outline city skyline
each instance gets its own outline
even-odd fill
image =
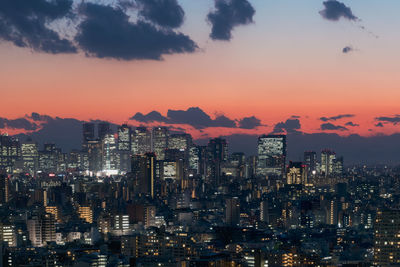
[[[3,97],[7,100],[0,109],[3,118],[16,119],[32,112],[82,120],[99,119],[121,124],[127,121],[138,112],[145,114],[156,110],[166,117],[168,110],[186,110],[191,107],[199,107],[212,117],[223,114],[233,120],[254,117],[269,127],[258,126],[257,134],[269,132],[273,125],[285,121],[293,116],[299,116],[303,131],[310,133],[322,131],[320,118],[349,114],[356,115],[352,118],[323,126],[325,132],[335,132],[341,135],[358,134],[365,136],[384,134],[388,135],[399,132],[398,104],[396,99],[400,96],[396,86],[398,79],[395,69],[399,68],[395,52],[400,40],[393,29],[400,21],[394,10],[400,3],[388,0],[384,6],[373,1],[356,2],[342,1],[348,9],[338,10],[334,17],[327,16],[324,1],[292,2],[286,1],[248,1],[255,11],[247,13],[244,22],[232,22],[228,40],[210,35],[214,25],[207,16],[211,14],[220,14],[212,1],[177,1],[184,13],[184,18],[177,22],[178,27],[173,27],[174,31],[186,34],[199,48],[185,53],[162,54],[162,60],[138,57],[117,59],[112,55],[103,58],[89,53],[85,57],[85,49],[78,47],[78,53],[67,53],[49,52],[35,46],[27,36],[23,48],[13,45],[16,41],[5,35],[1,35],[0,54],[4,63],[0,66]],[[55,21],[53,27],[60,36],[68,36],[80,29],[74,20],[68,27],[59,21]],[[118,1],[104,1],[96,2],[101,6],[119,10]],[[224,129],[207,129],[211,134],[219,131],[225,134],[232,132],[239,133],[244,131]],[[73,1],[71,12],[83,18],[89,14],[77,14],[78,1]],[[1,14],[3,21],[12,19]],[[20,30],[17,35],[23,37],[24,32]],[[126,14],[136,13],[132,11],[123,10]]]

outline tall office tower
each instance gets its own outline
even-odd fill
[[[127,172],[130,170],[130,166],[131,158],[130,160],[131,148],[131,128],[127,125],[126,124],[121,126],[118,129],[118,147],[120,163],[119,162],[119,167],[122,172]]]
[[[307,173],[309,177],[316,174],[317,166],[317,155],[315,151],[307,151],[305,152],[304,153],[304,162],[306,166],[307,170]]]
[[[374,227],[374,258],[373,263],[377,266],[399,266],[400,264],[400,221],[400,210],[378,210],[376,216]]]
[[[142,156],[136,155],[133,160],[137,162],[132,162],[132,171],[136,177],[138,181],[139,187],[139,193],[142,194],[151,196],[153,199],[155,192],[155,188],[156,166],[156,155],[153,153],[147,153]]]
[[[0,204],[3,205],[9,202],[9,193],[10,195],[9,188],[9,179],[7,176],[0,173]]]
[[[93,223],[93,212],[90,206],[80,206],[79,204],[78,209],[78,213],[79,217],[88,223]]]
[[[23,168],[24,172],[26,172],[32,175],[36,174],[35,173],[38,169],[38,162],[39,156],[38,147],[37,143],[33,141],[31,139],[26,141],[21,144],[21,152],[23,164]]]
[[[190,169],[193,173],[194,174],[199,174],[200,172],[200,150],[198,146],[194,145],[192,145],[189,149],[189,171]]]
[[[226,209],[225,216],[226,224],[233,226],[238,226],[240,222],[240,202],[238,198],[236,197],[232,197],[234,198],[230,198],[226,199]]]
[[[92,140],[88,141],[88,147],[87,152],[88,150],[88,169],[93,172],[98,172],[102,170],[102,162],[103,158],[102,147],[102,142],[98,139],[94,140]]]
[[[170,179],[180,181],[182,182],[185,177],[186,154],[185,151],[180,150],[176,149],[167,149],[165,153],[165,159],[163,163],[162,174],[163,179]]]
[[[87,151],[87,145],[88,141],[96,139],[95,138],[95,124],[93,123],[83,123],[82,134],[82,147],[83,151]]]
[[[283,177],[285,173],[286,151],[286,135],[263,135],[258,138],[258,159],[256,171],[256,174],[260,176],[270,176]]]
[[[326,149],[321,152],[321,174],[325,176],[326,177],[333,175],[334,171],[334,165],[336,158],[336,154],[334,151],[327,149]]]
[[[192,142],[192,138],[190,134],[173,134],[169,136],[168,143],[168,149],[175,149],[184,151],[188,151],[191,146]]]
[[[107,172],[111,174],[117,174],[119,169],[119,154],[118,152],[116,139],[114,135],[112,134],[106,134],[102,140],[102,148],[103,158],[102,156],[103,171]]]
[[[334,160],[333,173],[336,176],[341,176],[343,174],[343,170],[344,166],[343,167],[344,161],[343,157],[338,157]]]
[[[143,155],[146,153],[151,152],[151,132],[145,127],[137,127],[133,132],[132,130],[131,139],[131,147],[132,155]]]
[[[207,176],[210,181],[216,185],[219,185],[221,181],[221,164],[227,161],[228,157],[228,145],[225,139],[216,138],[210,140],[207,146],[207,156],[206,154],[207,160]]]
[[[128,125],[124,124],[118,128],[118,150],[121,151],[126,151],[130,152],[131,150],[131,129]]]
[[[208,153],[208,157],[213,160],[216,161],[222,162],[223,161],[227,161],[228,157],[228,145],[225,139],[219,138],[215,138],[210,140],[207,147]]]
[[[286,178],[287,180],[287,184],[306,184],[308,183],[306,167],[302,162],[294,162],[290,161],[287,170]]]
[[[153,128],[152,140],[153,146],[153,151],[156,155],[158,160],[164,160],[165,158],[165,150],[167,149],[168,145],[168,129],[165,127],[157,127]]]
[[[111,132],[111,130],[110,123],[106,122],[102,122],[98,124],[98,137],[101,141],[106,135],[106,134],[110,134]]]
[[[0,170],[3,169],[10,173],[14,170],[15,162],[21,159],[21,147],[19,142],[17,138],[11,137],[7,135],[0,135]]]
[[[39,152],[39,170],[45,172],[49,173],[53,172],[57,172],[58,163],[60,150],[56,148],[55,144],[44,144],[44,150]]]

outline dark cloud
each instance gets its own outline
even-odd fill
[[[346,126],[357,127],[360,125],[358,124],[356,124],[350,121],[351,122],[348,122],[345,124]]]
[[[52,120],[52,117],[51,117],[47,115],[42,115],[38,113],[34,112],[32,112],[30,116],[27,116],[30,118],[35,121],[47,121]]]
[[[380,122],[374,125],[377,127],[384,127],[384,126],[382,122]]]
[[[358,20],[358,19],[353,13],[351,9],[344,4],[338,1],[334,0],[323,1],[324,9],[320,11],[321,16],[326,19],[329,20],[333,21],[337,21],[342,18],[354,21]]]
[[[213,120],[212,127],[220,127],[235,128],[237,127],[236,122],[233,120],[232,120],[224,115],[219,115]]]
[[[400,115],[395,115],[391,117],[385,116],[383,116],[375,118],[375,120],[380,121],[378,122],[390,123],[394,125],[396,125],[400,123]]]
[[[30,131],[35,130],[39,128],[38,125],[35,124],[24,118],[10,119],[12,120],[10,120],[6,118],[0,118],[0,129],[10,128],[11,129],[18,129]]]
[[[170,123],[177,124],[187,124],[192,126],[195,128],[200,129],[210,127],[224,127],[235,128],[236,126],[235,121],[230,119],[223,115],[217,116],[214,120],[206,113],[201,109],[197,107],[192,107],[185,110],[168,110],[167,116],[170,120]]]
[[[351,118],[356,116],[352,114],[342,114],[340,115],[329,117],[321,117],[320,120],[325,122],[330,121],[334,121],[345,118]]]
[[[70,12],[72,5],[72,0],[54,0],[50,1],[44,0],[0,0],[0,39],[11,42],[18,47],[27,47],[36,51],[56,54],[57,53],[74,53],[78,51],[69,40],[61,38],[59,34],[47,26],[55,20],[65,17]]]
[[[140,20],[135,23],[129,22],[129,16],[124,13],[122,9],[90,3],[82,5],[81,15],[85,18],[78,27],[78,33],[75,39],[82,49],[90,56],[102,58],[113,58],[123,60],[144,59],[161,60],[163,55],[167,54],[182,53],[189,53],[193,52],[197,49],[197,45],[187,36],[181,33],[166,29],[159,29],[151,24]]]
[[[349,130],[345,127],[339,125],[335,125],[331,123],[323,123],[325,124],[321,124],[320,129],[323,130],[333,130],[346,131]]]
[[[342,53],[346,54],[351,52],[354,51],[353,47],[349,46],[347,46],[342,49]]]
[[[162,27],[177,28],[181,26],[184,20],[184,11],[180,5],[178,4],[177,0],[137,0],[142,9],[139,12],[140,15],[147,20],[152,22]]]
[[[256,116],[252,116],[250,117],[246,117],[238,121],[239,127],[239,128],[246,129],[253,129],[259,126],[261,126],[261,120],[255,117]]]
[[[208,114],[198,107],[191,107],[186,110],[168,110],[167,115],[168,116],[164,116],[157,111],[153,111],[147,114],[143,114],[139,112],[129,119],[145,123],[152,122],[161,122],[169,124],[184,124],[189,125],[199,130],[210,127],[242,128],[245,129],[253,129],[256,127],[261,125],[261,121],[257,118],[253,116],[240,119],[236,121],[224,115],[217,115],[214,120]]]
[[[212,30],[210,36],[213,40],[230,40],[232,37],[232,31],[236,26],[249,24],[253,22],[253,17],[255,13],[255,10],[250,3],[246,0],[215,0],[215,11],[209,13],[207,17],[208,21],[212,24]]]
[[[143,123],[154,122],[168,122],[168,118],[165,117],[158,112],[156,111],[152,111],[145,115],[139,112],[134,115],[134,116],[129,119],[134,120],[135,120],[139,122],[145,122]]]
[[[276,133],[288,132],[288,133],[297,131],[297,130],[301,129],[301,125],[299,119],[287,119],[286,122],[280,122],[275,125],[273,132]]]

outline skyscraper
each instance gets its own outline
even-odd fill
[[[174,149],[188,151],[189,147],[190,147],[192,142],[192,138],[190,134],[173,134],[169,136],[168,143],[168,149]]]
[[[0,170],[4,169],[9,173],[13,171],[15,164],[16,161],[20,160],[21,154],[21,147],[19,142],[17,138],[11,137],[6,134],[4,135],[0,135]]]
[[[33,176],[38,168],[38,161],[39,157],[38,148],[38,144],[30,139],[22,143],[21,147],[21,151],[23,164],[23,169],[24,171],[29,173]]]
[[[110,134],[111,132],[111,128],[109,123],[107,122],[102,122],[98,124],[98,137],[101,141],[105,136],[106,134]]]
[[[168,129],[165,127],[154,127],[153,130],[152,140],[153,146],[153,151],[156,155],[158,160],[164,160],[165,158],[165,150],[167,149],[168,145]]]
[[[283,177],[285,172],[286,152],[286,135],[263,135],[258,138],[258,160],[257,165],[256,174],[260,176],[272,176]]]
[[[154,197],[155,191],[156,169],[156,155],[153,153],[147,153],[144,155],[132,155],[132,172],[137,190],[137,193]]]
[[[96,139],[95,138],[95,124],[93,123],[84,123],[83,125],[83,129],[82,133],[83,133],[82,145],[82,149],[85,151],[87,151],[87,145],[88,141]]]
[[[118,128],[118,145],[119,157],[120,161],[119,165],[120,170],[124,172],[128,172],[130,169],[130,163],[131,143],[131,128],[127,125],[123,125]]]
[[[131,147],[132,155],[143,155],[146,153],[151,152],[151,132],[145,127],[137,127],[133,132],[132,130],[131,139]]]
[[[314,175],[316,174],[317,164],[317,156],[315,151],[308,151],[304,152],[304,162],[306,166],[308,176]]]
[[[321,174],[325,176],[326,177],[331,176],[334,172],[334,165],[336,158],[336,154],[334,151],[327,149],[326,149],[321,152]]]
[[[119,167],[119,154],[117,148],[117,144],[115,136],[112,134],[106,134],[103,139],[102,144],[102,149],[103,157],[102,161],[103,167],[103,171],[107,172],[110,174],[114,174],[118,173]]]
[[[207,146],[207,175],[213,184],[219,185],[221,181],[220,177],[221,173],[221,163],[227,161],[228,157],[228,146],[226,140],[221,138],[215,138],[210,140]]]

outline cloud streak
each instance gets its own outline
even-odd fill
[[[326,131],[324,130],[333,131],[348,131],[348,129],[346,127],[338,125],[335,125],[331,123],[324,123],[320,125],[320,129]]]
[[[332,121],[336,121],[344,118],[351,118],[356,116],[353,114],[340,114],[340,115],[328,117],[321,117],[320,120],[324,122]]]

